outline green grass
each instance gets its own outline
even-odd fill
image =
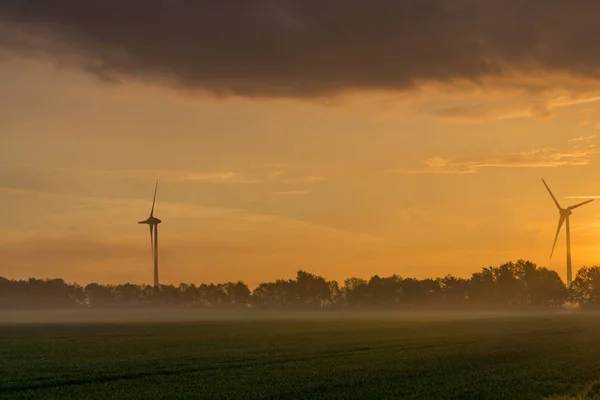
[[[48,324],[38,325],[26,324],[0,325],[0,398],[19,399],[127,399],[142,398],[165,399],[190,398],[223,399],[281,398],[292,399],[305,398],[500,399],[579,398],[600,375],[600,317],[589,315],[559,315],[493,318],[432,320],[391,318],[329,318],[288,320],[185,322],[176,323]]]

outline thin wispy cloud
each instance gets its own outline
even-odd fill
[[[292,177],[285,179],[282,180],[282,183],[305,183],[318,182],[327,180],[327,178],[323,176],[309,175],[311,176]]]
[[[596,138],[598,136],[596,135],[592,135],[588,136],[581,136],[574,138],[568,140],[568,142],[579,142],[590,141]]]
[[[227,181],[232,180],[239,175],[233,172],[227,171],[228,172],[204,173],[195,173],[185,174],[180,176],[176,178],[177,180],[186,181],[214,182]]]
[[[424,161],[425,168],[412,170],[398,169],[389,171],[401,174],[471,174],[476,173],[483,169],[490,168],[548,168],[568,166],[580,166],[589,165],[591,156],[597,153],[595,146],[591,145],[584,149],[574,149],[570,151],[562,151],[551,148],[544,148],[514,153],[501,157],[492,157],[485,159],[468,159],[458,160],[447,159],[440,157],[434,157]]]
[[[196,183],[214,183],[247,185],[260,184],[282,184],[286,185],[290,184],[309,183],[319,182],[328,180],[325,176],[308,174],[304,175],[302,170],[289,168],[285,169],[272,169],[250,168],[246,171],[240,171],[236,172],[230,171],[204,172],[200,171],[180,170],[145,170],[141,169],[133,170],[99,170],[87,171],[88,174],[111,176],[130,179],[158,179],[162,181],[170,181]]]
[[[263,174],[265,169],[270,177],[275,177],[286,183],[295,183],[318,182],[328,180],[325,176],[314,174],[306,171],[315,171],[316,168],[305,167],[289,165],[290,164],[269,164],[261,168],[253,169],[252,173],[257,174]]]
[[[207,172],[183,170],[159,170],[137,169],[113,169],[111,170],[94,170],[86,171],[87,174],[102,176],[112,176],[121,178],[136,179],[156,179],[177,181],[221,182],[232,181],[240,176],[240,174],[230,171]]]
[[[294,191],[288,191],[272,192],[273,195],[280,196],[287,196],[304,195],[312,193],[309,191],[300,190],[296,190]]]
[[[600,96],[595,95],[587,96],[574,96],[576,97],[563,96],[547,99],[540,97],[533,102],[530,95],[519,98],[498,102],[487,102],[472,104],[461,104],[429,111],[429,114],[435,117],[451,121],[462,122],[479,122],[489,120],[501,120],[538,117],[539,118],[547,118],[551,116],[555,110],[571,106],[589,103],[594,103],[600,101]],[[579,126],[585,126],[589,124],[589,121],[580,121]]]
[[[600,101],[600,97],[595,92],[594,94],[580,95],[559,96],[550,99],[545,102],[548,109],[553,109],[573,106],[583,104],[594,103]]]
[[[110,197],[80,195],[69,193],[55,193],[31,190],[21,190],[0,187],[0,193],[18,203],[23,199],[34,199],[52,206],[54,212],[51,216],[41,209],[34,210],[28,215],[23,215],[23,219],[32,218],[34,223],[39,223],[40,233],[46,234],[48,223],[54,226],[52,233],[60,236],[64,233],[56,227],[68,229],[79,224],[93,223],[95,229],[90,233],[96,235],[111,232],[118,226],[124,224],[134,231],[138,228],[135,223],[137,214],[146,212],[150,208],[151,200],[131,197],[117,199]],[[379,240],[382,239],[356,230],[340,228],[317,222],[295,218],[290,216],[250,211],[242,208],[206,206],[200,204],[161,199],[157,204],[161,217],[167,218],[181,227],[188,222],[192,228],[200,232],[201,227],[196,226],[196,221],[204,221],[203,227],[209,222],[220,232],[227,228],[237,232],[248,229],[249,224],[257,227],[256,232],[260,233],[264,230],[270,230],[275,233],[280,229],[284,230],[310,228],[340,234],[349,235],[366,240]],[[294,190],[272,193],[279,195],[308,195],[311,191]],[[27,236],[34,231],[30,230],[22,234]],[[189,234],[189,230],[185,229],[181,234]],[[173,230],[170,235],[178,235]],[[111,217],[107,219],[107,211]]]
[[[135,223],[145,216],[150,206],[150,200],[97,198],[39,193],[3,192],[5,209],[19,211],[20,229],[11,229],[5,225],[0,229],[0,250],[5,256],[4,273],[25,278],[55,276],[73,279],[85,283],[96,280],[116,282],[145,280],[151,277],[148,261],[149,247],[145,230]],[[378,254],[391,248],[384,239],[351,229],[346,229],[290,216],[255,212],[232,208],[216,208],[163,200],[159,192],[158,215],[167,223],[163,232],[162,254],[165,267],[164,281],[207,279],[208,272],[218,276],[234,271],[237,279],[264,279],[255,277],[288,268],[292,274],[298,266],[289,262],[290,256],[301,264],[314,262],[313,257],[324,263],[332,258],[340,261],[337,253],[343,248],[345,254],[355,251]],[[43,206],[27,210],[32,200]],[[238,268],[243,270],[240,276]]]

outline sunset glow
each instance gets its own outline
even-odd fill
[[[342,19],[334,10],[315,10],[314,1],[297,8],[260,1],[227,13],[220,5],[190,21],[177,6],[154,0],[139,15],[139,32],[123,38],[118,15],[138,12],[115,1],[95,11],[69,0],[71,13],[58,14],[41,2],[26,14],[12,1],[0,6],[0,133],[0,203],[3,217],[0,227],[1,276],[9,278],[58,277],[81,283],[152,283],[152,269],[148,233],[136,223],[148,216],[156,178],[160,183],[155,210],[161,219],[161,283],[245,281],[252,287],[267,279],[294,277],[299,268],[333,279],[394,274],[423,278],[452,274],[466,277],[485,266],[523,258],[554,269],[565,279],[565,242],[561,235],[553,259],[549,259],[558,214],[540,179],[544,178],[564,206],[579,202],[577,198],[599,196],[600,80],[581,65],[597,63],[575,33],[558,38],[543,34],[555,15],[565,15],[566,3],[553,2],[544,13],[526,9],[539,24],[516,20],[508,13],[499,15],[492,5],[480,7],[477,28],[461,25],[459,7],[448,9],[440,29],[421,39],[418,24],[410,25],[412,42],[394,30],[410,18],[410,6],[390,5],[364,10],[349,3]],[[600,238],[600,201],[575,212],[571,220],[573,269],[597,263]],[[154,32],[149,26],[163,5],[170,14]],[[449,36],[459,43],[443,51],[432,44]],[[323,23],[340,28],[339,35],[320,29]],[[581,26],[586,10],[572,10]],[[239,31],[253,32],[237,40]],[[566,17],[558,25],[576,22]]]

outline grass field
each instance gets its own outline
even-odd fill
[[[509,317],[469,318],[418,318],[400,317],[356,318],[327,316],[316,318],[236,320],[167,322],[34,324],[5,322],[0,324],[0,397],[14,399],[103,399],[247,398],[428,399],[442,398],[469,399],[535,399],[579,394],[600,376],[600,315],[565,314]]]

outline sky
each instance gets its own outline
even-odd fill
[[[0,276],[16,279],[59,277],[75,283],[152,283],[151,252],[147,227],[136,224],[149,216],[155,180],[160,180],[155,213],[163,222],[159,227],[160,283],[244,281],[252,286],[278,278],[292,278],[300,268],[339,281],[352,276],[442,277],[448,274],[467,277],[485,267],[523,258],[555,270],[565,279],[565,234],[562,230],[553,259],[549,259],[559,214],[542,183],[544,177],[563,207],[583,200],[570,198],[600,195],[598,141],[600,137],[600,60],[593,37],[600,37],[600,5],[597,1],[465,0],[380,1],[338,0],[205,0],[83,1],[75,0],[0,0],[0,255]],[[600,263],[600,200],[575,210],[570,220],[574,268]]]

